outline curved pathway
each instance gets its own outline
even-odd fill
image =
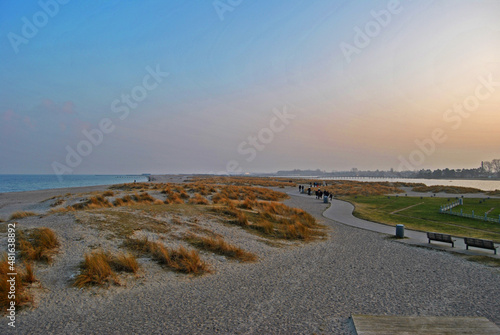
[[[378,223],[357,218],[353,214],[355,207],[351,203],[341,200],[333,199],[329,208],[323,212],[323,216],[327,218],[346,225],[375,232],[391,235],[395,235],[395,227],[388,225]],[[494,255],[492,250],[480,249],[475,248],[466,250],[466,246],[463,238],[458,237],[454,237],[456,246],[452,249],[451,244],[433,241],[429,245],[426,233],[424,232],[407,229],[405,229],[405,235],[408,239],[398,241],[405,243],[421,246],[462,253],[469,255],[486,255],[500,259],[500,254]],[[309,198],[313,197],[307,195],[298,193],[298,191],[286,192],[292,196]],[[315,200],[322,203],[322,201],[314,199]]]

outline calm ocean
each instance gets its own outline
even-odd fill
[[[0,193],[39,190],[60,188],[77,187],[103,185],[129,183],[136,181],[141,182],[147,181],[147,176],[135,175],[63,175],[61,182],[56,175],[0,175]]]

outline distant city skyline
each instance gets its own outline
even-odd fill
[[[108,1],[104,3],[61,0],[38,0],[0,3],[0,70],[3,79],[0,86],[0,174],[14,173],[43,174],[214,173],[272,172],[295,169],[349,170],[354,167],[364,170],[401,170],[477,168],[481,162],[499,158],[500,90],[500,2],[459,0],[385,1],[210,1],[201,3],[151,0],[139,2]]]

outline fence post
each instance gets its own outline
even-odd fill
[[[472,212],[472,218],[475,218],[475,214],[473,209]]]

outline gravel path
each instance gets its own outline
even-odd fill
[[[7,319],[3,318],[0,327],[1,334],[208,334],[216,333],[231,334],[355,334],[349,315],[355,314],[373,314],[419,316],[483,316],[500,325],[500,271],[477,263],[473,263],[444,252],[414,247],[386,239],[386,235],[338,224],[321,216],[327,206],[313,198],[293,197],[285,203],[306,210],[330,228],[328,240],[278,250],[275,254],[267,255],[257,264],[231,263],[216,273],[193,279],[182,275],[171,275],[168,280],[155,286],[143,287],[138,285],[115,294],[78,292],[81,300],[62,297],[58,300],[40,304],[36,309],[20,313],[15,333],[7,327]]]

